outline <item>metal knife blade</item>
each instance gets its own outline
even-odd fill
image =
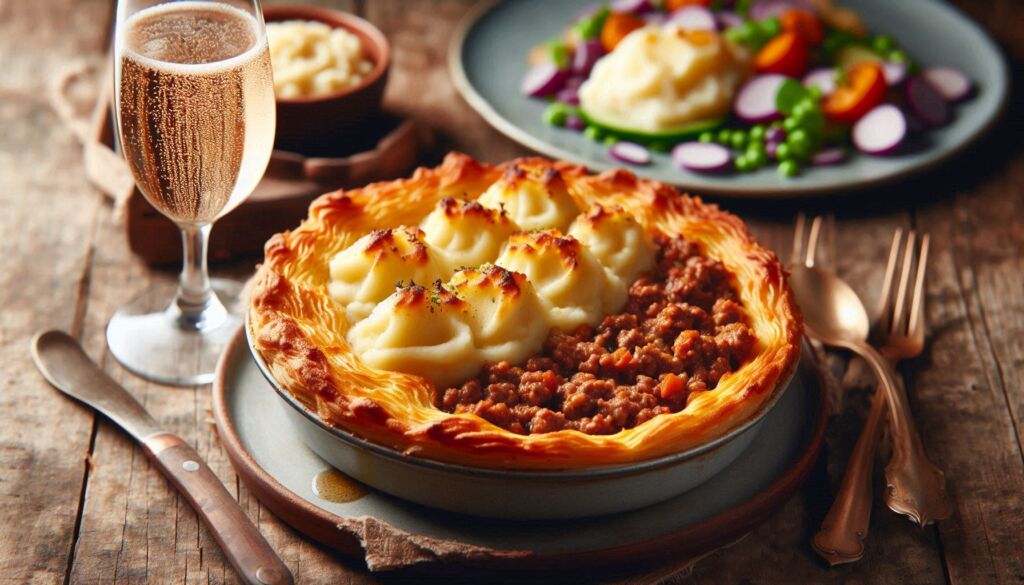
[[[158,424],[134,397],[96,365],[83,350],[76,340],[63,331],[51,330],[38,333],[32,340],[31,353],[36,366],[47,380],[60,391],[92,407],[105,415],[142,443],[152,436],[163,433]]]

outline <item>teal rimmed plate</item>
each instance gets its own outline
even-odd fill
[[[1006,61],[995,43],[977,24],[949,4],[936,0],[897,2],[890,0],[841,0],[837,3],[859,12],[871,32],[888,34],[923,65],[949,65],[968,73],[978,88],[973,98],[954,107],[954,119],[946,127],[930,131],[905,152],[884,158],[855,154],[837,166],[807,168],[802,175],[789,179],[780,177],[771,165],[751,174],[702,175],[675,167],[667,154],[655,153],[651,165],[630,168],[643,177],[673,184],[690,192],[742,198],[764,198],[821,195],[876,186],[927,170],[946,161],[980,137],[999,118],[1008,97],[1009,77]],[[547,102],[520,95],[519,84],[527,69],[527,54],[532,47],[561,34],[578,13],[597,0],[506,0],[500,3],[485,2],[466,16],[453,37],[448,56],[453,82],[471,106],[495,128],[523,145],[548,156],[580,163],[598,171],[624,165],[609,156],[607,147],[576,132],[546,125],[542,114]]]

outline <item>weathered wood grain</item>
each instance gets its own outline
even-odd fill
[[[85,182],[79,147],[48,108],[46,80],[79,54],[98,54],[103,47],[104,32],[81,24],[90,19],[104,20],[110,9],[109,2],[58,0],[46,3],[0,1],[0,58],[4,72],[0,80],[0,239],[0,385],[0,549],[0,581],[7,583],[54,583],[63,581],[68,567],[83,487],[88,471],[87,457],[92,433],[93,414],[59,395],[40,378],[28,358],[29,339],[36,330],[47,327],[72,328],[79,307],[75,303],[88,283],[90,230],[100,211],[99,200]],[[62,26],[54,26],[54,13],[76,14]]]
[[[1020,418],[1024,401],[1021,373],[1024,337],[1024,227],[1020,191],[1024,157],[1017,156],[1000,177],[986,182],[973,194],[962,194],[918,212],[918,225],[933,234],[929,321],[933,332],[927,353],[914,368],[912,402],[926,441],[945,469],[956,504],[955,517],[938,526],[952,584],[983,583],[1020,583],[1024,578],[1024,556],[1020,551],[1020,527],[1024,512],[1024,469],[1022,462]],[[1016,197],[1007,197],[1007,188],[1018,190]]]

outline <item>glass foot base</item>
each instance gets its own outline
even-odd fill
[[[209,383],[213,381],[215,368],[221,353],[243,322],[240,298],[242,284],[231,280],[211,279],[212,287],[221,303],[215,303],[197,319],[186,319],[174,303],[176,284],[169,284],[152,287],[118,310],[107,324],[106,336],[109,349],[118,362],[136,375],[158,383],[183,386]]]

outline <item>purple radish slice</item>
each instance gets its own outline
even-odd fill
[[[852,139],[855,146],[862,152],[873,155],[885,155],[893,152],[902,144],[907,134],[907,121],[902,111],[897,107],[891,104],[883,104],[871,110],[855,123],[852,130]]]
[[[574,106],[578,106],[580,102],[577,88],[564,88],[556,94],[555,99],[559,102]]]
[[[765,148],[766,154],[769,158],[774,159],[777,157],[777,149],[780,142],[766,142]]]
[[[594,64],[603,54],[603,48],[598,40],[592,39],[583,42],[578,45],[574,54],[571,68],[573,73],[584,78],[589,75]]]
[[[653,7],[650,0],[615,0],[610,5],[610,11],[617,13],[628,13],[641,14],[651,11]]]
[[[839,148],[826,148],[814,154],[811,158],[811,164],[818,166],[826,166],[838,164],[846,159],[846,150]]]
[[[941,127],[948,122],[950,115],[950,109],[945,99],[933,85],[921,76],[914,76],[907,80],[905,92],[908,104],[913,114],[928,126],[933,127]]]
[[[714,13],[708,9],[701,6],[686,6],[673,12],[669,18],[667,24],[675,25],[684,30],[690,31],[699,30],[706,30],[713,31],[717,30],[717,22]]]
[[[541,97],[551,95],[560,90],[568,78],[568,72],[560,69],[554,63],[545,62],[532,67],[523,78],[520,88],[521,93],[533,97]]]
[[[567,79],[563,85],[564,88],[572,88],[579,89],[586,80],[586,78],[581,76],[573,75]]]
[[[941,66],[939,67],[931,67],[925,70],[923,75],[945,99],[951,102],[958,102],[969,96],[973,89],[973,83],[964,73],[957,69],[950,67]]]
[[[691,171],[706,173],[722,171],[730,167],[732,162],[732,155],[729,149],[719,144],[714,143],[686,142],[678,145],[674,148],[671,154],[672,161],[678,166]]]
[[[776,142],[776,143],[784,141],[786,138],[786,132],[784,128],[776,127],[771,127],[766,130],[765,134],[765,138],[767,142]]]
[[[757,0],[749,7],[748,16],[752,19],[758,21],[773,17],[779,17],[786,11],[790,9],[802,9],[817,14],[814,4],[805,0]]]
[[[648,149],[639,144],[631,142],[618,142],[610,147],[609,152],[611,157],[622,162],[635,165],[648,165],[651,161],[651,155]]]
[[[894,62],[885,62],[881,64],[887,84],[891,87],[896,86],[903,82],[907,75],[907,69],[906,64]]]
[[[728,11],[719,11],[716,16],[718,22],[719,28],[724,29],[742,26],[744,19],[734,12]]]
[[[573,114],[569,114],[566,118],[565,123],[565,127],[569,129],[577,131],[581,131],[585,129],[586,125],[582,118],[577,115]]]
[[[913,112],[905,111],[904,115],[907,121],[908,131],[911,134],[917,134],[927,130],[928,126],[917,117]]]
[[[776,95],[781,85],[788,77],[778,74],[766,74],[755,77],[746,83],[739,91],[733,105],[735,114],[744,121],[751,123],[761,123],[771,121],[781,116],[776,107]]]
[[[835,92],[837,86],[836,79],[836,71],[832,68],[819,68],[812,71],[805,76],[802,81],[803,85],[810,87],[816,87],[820,90],[823,97],[826,97]]]

